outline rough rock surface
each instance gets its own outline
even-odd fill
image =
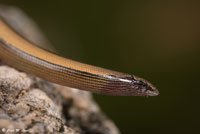
[[[0,133],[30,133],[39,134],[46,133],[81,134],[118,134],[119,132],[113,122],[106,118],[92,98],[92,95],[88,92],[66,87],[65,87],[48,82],[36,77],[17,70],[2,63],[0,63]],[[0,16],[4,16],[8,21],[12,21],[12,25],[16,26],[18,30],[22,34],[27,38],[33,42],[44,44],[48,44],[44,37],[37,28],[35,24],[28,18],[18,9],[10,7],[0,6]],[[20,21],[26,24],[20,25],[19,20]]]

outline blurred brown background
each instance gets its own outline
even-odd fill
[[[193,1],[181,1],[177,0],[169,1],[145,1],[133,0],[129,1],[111,0],[94,0],[88,1],[78,0],[74,1],[62,0],[52,1],[44,0],[40,1],[20,0],[0,0],[0,4],[4,4],[16,6],[22,9],[31,17],[36,21],[42,30],[61,55],[76,60],[90,64],[99,66],[144,77],[156,85],[160,92],[159,97],[117,97],[98,95],[94,95],[96,100],[102,108],[102,109],[117,125],[123,134],[141,134],[145,133],[152,134],[184,133],[188,134],[199,130],[200,109],[199,105],[200,81],[200,3]]]

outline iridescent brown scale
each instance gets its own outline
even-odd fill
[[[158,95],[158,90],[154,87],[148,82],[135,76],[114,71],[82,63],[65,58],[52,53],[38,47],[25,39],[17,33],[7,24],[0,18],[0,59],[6,63],[18,69],[37,76],[49,81],[66,86],[80,89],[90,91],[95,93],[99,93],[107,95],[132,96],[153,96]]]

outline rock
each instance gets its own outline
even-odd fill
[[[112,121],[109,120],[101,111],[99,107],[95,102],[92,97],[91,93],[71,88],[66,87],[51,83],[34,76],[19,71],[0,62],[0,133],[18,133],[16,132],[37,133],[41,134],[46,133],[80,134],[78,133],[86,134],[118,134],[119,132],[117,128]],[[12,26],[17,27],[18,32],[19,32],[29,40],[33,42],[46,45],[42,47],[48,46],[48,42],[41,33],[37,27],[37,26],[31,19],[26,17],[24,13],[20,10],[12,7],[0,6],[0,16],[3,16],[7,20],[9,24],[12,22]],[[25,30],[29,29],[28,32]],[[52,51],[52,47],[50,47]]]

